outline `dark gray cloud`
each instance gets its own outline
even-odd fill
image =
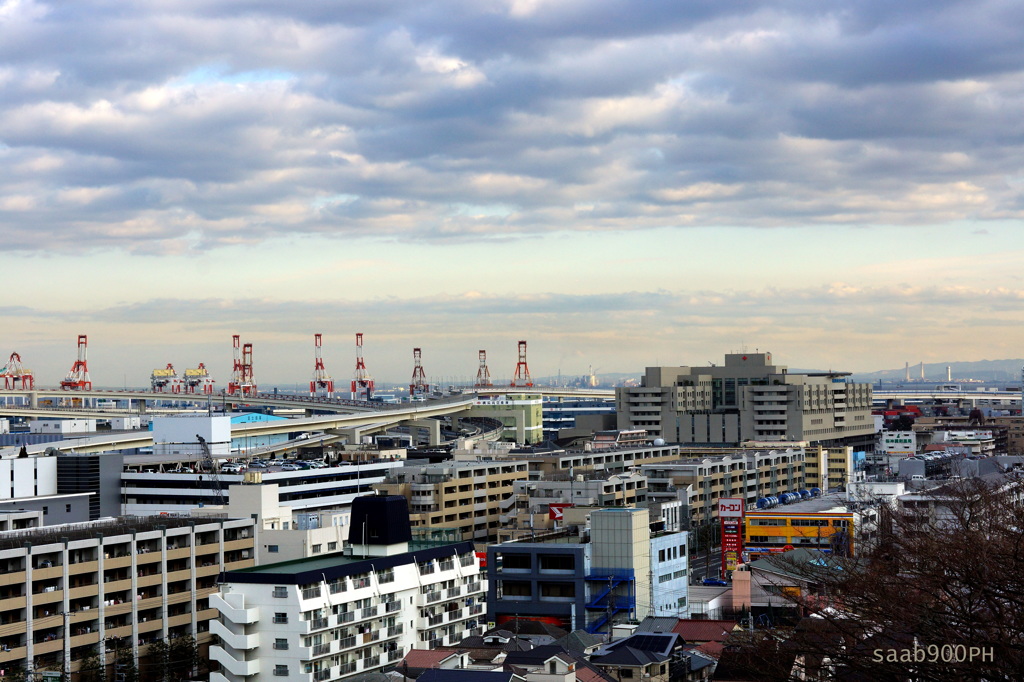
[[[112,246],[153,253],[164,240],[188,238],[198,249],[259,240],[282,233],[468,240],[560,230],[623,230],[688,225],[921,224],[964,219],[1020,218],[1024,213],[1019,189],[1006,180],[1020,176],[1024,142],[1023,6],[1009,0],[880,2],[653,2],[517,0],[410,2],[140,2],[0,0],[0,227],[8,250],[62,249]]]

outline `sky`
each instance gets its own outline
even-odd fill
[[[495,379],[511,377],[519,339],[526,339],[533,376],[642,371],[648,365],[704,365],[734,351],[759,349],[792,367],[870,371],[912,364],[1021,357],[1024,236],[1024,3],[1012,0],[872,0],[771,2],[702,0],[311,0],[299,3],[253,0],[0,0],[0,260],[6,292],[0,304],[0,355],[17,351],[42,386],[56,385],[74,362],[77,334],[88,334],[90,375],[98,386],[145,385],[153,368],[208,366],[222,388],[230,378],[232,334],[252,343],[257,383],[305,385],[313,371],[313,333],[322,333],[325,365],[337,382],[352,379],[355,333],[364,332],[366,365],[378,381],[408,381],[414,347],[422,348],[424,373],[435,381],[470,379],[483,348]]]

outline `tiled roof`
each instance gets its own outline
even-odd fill
[[[441,662],[448,658],[457,654],[457,651],[449,650],[420,650],[414,649],[409,651],[398,665],[399,668],[406,666],[413,668],[418,668],[427,669],[439,666]]]
[[[679,635],[683,640],[689,643],[714,641],[719,642],[725,641],[738,624],[736,620],[679,620],[677,624],[671,631]]]

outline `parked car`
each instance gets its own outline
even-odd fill
[[[268,467],[264,462],[254,461],[249,463],[248,468],[253,469],[264,469]]]
[[[298,464],[294,463],[286,463],[281,466],[281,471],[298,471],[303,470],[303,467]]]
[[[718,578],[709,578],[711,577],[702,579],[702,585],[707,586],[719,586],[724,587],[728,586],[728,582],[722,579]]]

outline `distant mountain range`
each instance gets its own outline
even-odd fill
[[[1021,381],[1021,370],[1024,365],[1024,359],[1001,359],[964,362],[956,361],[923,364],[925,381],[935,383],[942,383],[947,381],[947,367],[949,367],[952,382],[965,381],[978,381],[994,383],[1006,382],[1019,386]],[[906,376],[906,367],[869,372],[856,372],[852,374],[851,379],[858,382],[875,383],[882,381],[887,383],[904,381]],[[601,386],[610,386],[620,384],[627,379],[638,379],[645,373],[641,370],[636,372],[600,373],[596,375]],[[921,373],[921,364],[910,365],[910,381],[920,381]],[[539,385],[546,385],[557,381],[557,377],[535,377],[534,381]],[[827,371],[820,369],[800,369],[792,368],[788,371],[795,373]],[[562,376],[563,382],[569,377]]]

